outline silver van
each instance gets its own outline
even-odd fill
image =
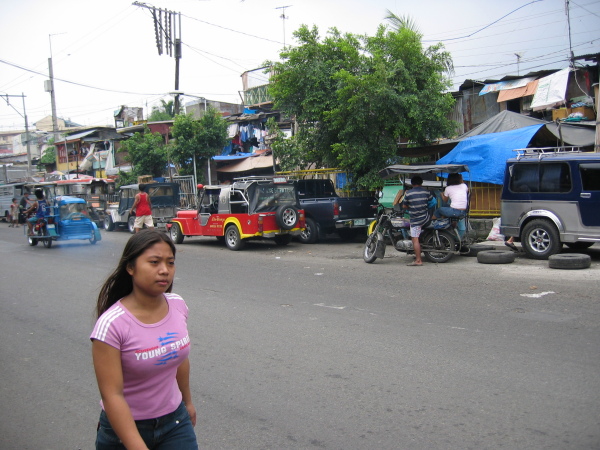
[[[561,149],[525,149],[517,157],[507,160],[501,200],[501,234],[519,239],[526,254],[533,259],[548,259],[551,255],[559,253],[564,243],[571,249],[585,249],[600,241],[600,153],[568,151]]]

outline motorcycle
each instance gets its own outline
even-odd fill
[[[431,221],[425,225],[419,238],[421,249],[426,259],[435,263],[443,263],[448,261],[456,254],[468,254],[470,241],[467,233],[462,233],[463,229],[468,229],[468,210],[465,217],[460,219],[442,219]],[[378,258],[383,259],[388,241],[398,251],[408,253],[414,253],[413,244],[409,234],[410,226],[409,219],[404,217],[405,212],[380,206],[378,217],[369,227],[369,235],[364,247],[363,258],[366,263],[372,263]],[[396,165],[388,167],[380,172],[385,179],[402,174],[402,185],[405,185],[406,175],[443,172],[452,173],[468,172],[468,167],[464,165],[423,165],[417,166]],[[436,187],[443,187],[443,182],[425,182],[424,187],[431,183]]]

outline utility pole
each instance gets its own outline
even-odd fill
[[[24,119],[25,123],[26,146],[27,152],[27,159],[28,163],[27,168],[27,176],[30,177],[31,175],[31,159],[30,138],[29,134],[28,121],[25,106],[25,96],[23,93],[20,95],[3,95],[8,106],[12,108]],[[23,104],[23,115],[15,108],[10,104],[9,99],[11,97],[21,97]]]
[[[156,44],[159,55],[162,55],[164,50],[169,56],[175,57],[175,91],[179,91],[179,76],[180,60],[182,56],[181,47],[181,13],[178,13],[164,9],[154,7],[134,0],[133,5],[148,9],[151,12],[154,24]],[[179,95],[175,95],[174,102],[174,113],[176,116],[179,112],[180,104]]]

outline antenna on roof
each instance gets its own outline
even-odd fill
[[[285,20],[289,18],[285,14],[285,9],[290,7],[294,5],[286,5],[288,6],[277,7],[274,9],[282,9],[282,13],[280,16],[283,22],[283,36],[284,50],[286,45],[285,40]]]
[[[522,57],[522,53],[516,53],[514,54],[517,58],[517,75],[520,75],[520,61]]]

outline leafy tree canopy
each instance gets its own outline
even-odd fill
[[[228,142],[227,128],[228,124],[216,109],[209,106],[203,116],[197,120],[190,114],[186,115],[182,114],[176,116],[172,130],[173,140],[170,144],[169,153],[171,160],[182,174],[193,174],[193,158],[196,157],[196,170],[199,177],[198,181],[202,181],[202,170],[209,158],[220,153],[223,147]]]
[[[147,175],[151,175],[154,177],[159,177],[164,175],[167,164],[167,153],[164,140],[160,133],[154,133],[150,132],[149,128],[145,127],[144,133],[137,132],[130,138],[122,142],[121,151],[128,152],[128,159],[133,165],[132,175],[136,176]]]
[[[455,102],[449,93],[444,93],[451,85],[445,74],[452,65],[449,53],[445,52],[440,44],[423,49],[420,34],[409,20],[395,17],[399,20],[390,29],[382,25],[374,37],[343,34],[333,27],[322,40],[316,27],[303,26],[293,34],[300,45],[286,49],[280,53],[281,61],[266,63],[273,68],[269,90],[277,109],[296,117],[299,124],[299,131],[288,145],[280,148],[278,156],[282,162],[288,157],[295,162],[314,163],[318,166],[338,167],[355,174],[355,184],[364,187],[372,187],[382,182],[376,173],[385,166],[398,161],[397,150],[400,137],[422,145],[439,137],[451,134],[454,128],[453,122],[446,118]]]
[[[175,117],[174,110],[174,102],[175,101],[171,100],[167,102],[161,99],[161,107],[153,107],[152,111],[148,118],[148,122],[164,121],[171,120]]]

